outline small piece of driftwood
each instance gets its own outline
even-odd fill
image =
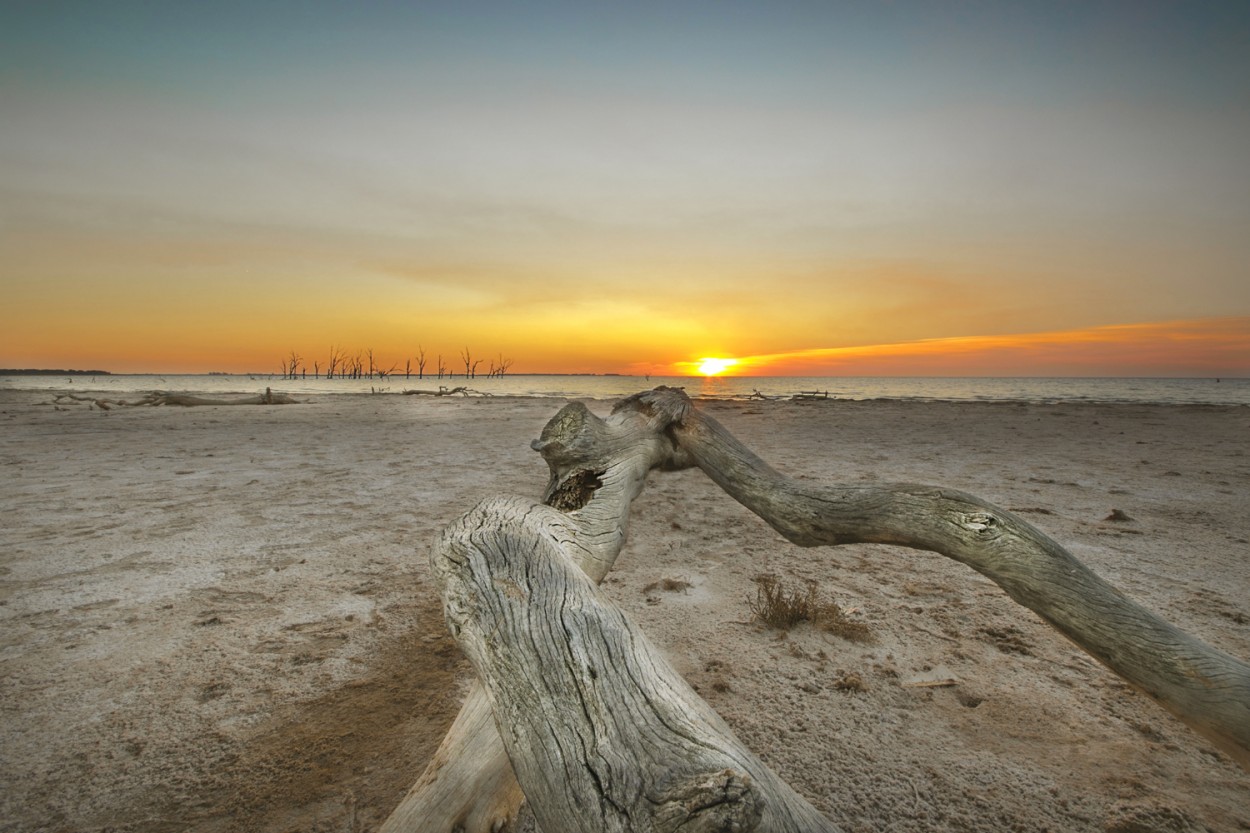
[[[458,386],[450,389],[445,386],[440,386],[437,390],[427,389],[409,389],[402,391],[402,395],[422,395],[438,397],[449,396],[457,394],[464,396],[468,396],[472,391],[466,387],[462,386]]]

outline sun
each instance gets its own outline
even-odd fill
[[[737,360],[728,358],[722,358],[706,357],[698,360],[698,365],[697,369],[700,374],[706,376],[714,376],[722,374],[731,367],[737,364]]]

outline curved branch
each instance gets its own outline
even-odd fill
[[[670,429],[678,444],[711,479],[790,541],[804,547],[858,543],[881,543],[934,551],[964,563],[999,584],[1012,599],[1035,612],[1118,675],[1146,693],[1245,767],[1250,770],[1250,665],[1191,636],[1125,596],[1038,529],[1017,516],[969,494],[946,488],[905,484],[882,486],[813,486],[791,480],[772,469],[708,415],[689,408],[681,424]]]

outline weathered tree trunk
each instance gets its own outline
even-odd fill
[[[681,448],[723,489],[792,542],[805,547],[854,543],[881,543],[934,551],[966,564],[1000,585],[1012,599],[1032,610],[1114,672],[1143,691],[1250,770],[1250,665],[1185,633],[1129,599],[1043,533],[1019,517],[971,495],[939,487],[904,484],[881,486],[813,486],[786,478],[762,461],[712,418],[691,408],[671,430]]]
[[[430,560],[441,586],[448,625],[484,684],[510,760],[541,830],[640,833],[680,831],[779,831],[813,833],[837,829],[744,747],[721,720],[614,604],[600,596],[593,581],[571,561],[580,532],[567,516],[547,506],[518,498],[495,498],[483,502],[445,531]]]
[[[1140,688],[1250,769],[1250,666],[1184,633],[1128,599],[1038,530],[1010,513],[962,492],[930,486],[809,486],[785,478],[756,457],[712,418],[695,410],[683,393],[662,388],[624,400],[606,422],[573,404],[554,416],[533,446],[547,459],[552,472],[543,507],[528,501],[487,502],[449,529],[434,556],[447,587],[448,619],[488,687],[496,721],[508,727],[508,750],[547,833],[570,829],[672,829],[685,817],[689,829],[754,829],[831,829],[771,773],[763,777],[705,704],[700,705],[622,616],[596,596],[591,584],[607,574],[623,542],[629,506],[651,468],[677,468],[696,464],[729,493],[800,547],[868,542],[931,550],[962,561],[990,578],[1122,677]],[[384,826],[383,833],[500,831],[511,821],[520,801],[496,731],[481,715],[484,694],[474,692],[430,768]],[[697,743],[681,752],[647,727],[650,715]],[[717,813],[680,815],[706,798],[720,808]],[[774,820],[767,808],[779,803],[799,814]],[[565,557],[586,572],[584,581],[563,566]],[[626,824],[644,818],[651,827]],[[685,805],[672,797],[689,792]]]
[[[605,421],[578,403],[571,403],[555,415],[532,445],[548,463],[551,475],[542,500],[564,514],[575,535],[568,543],[570,558],[597,584],[609,571],[625,541],[630,507],[650,470],[690,465],[675,449],[664,428],[686,411],[685,399],[675,396],[651,405],[636,397],[621,404]],[[485,693],[476,682],[463,708],[427,769],[383,825],[379,833],[493,833],[512,823],[523,800],[489,711],[484,707]]]

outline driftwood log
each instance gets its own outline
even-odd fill
[[[532,446],[547,461],[551,475],[542,500],[562,513],[577,534],[570,542],[568,556],[596,584],[609,572],[625,540],[630,508],[651,469],[688,467],[690,461],[678,452],[666,430],[677,411],[667,411],[662,407],[620,407],[605,420],[593,415],[583,404],[571,402],[552,418]],[[453,833],[493,833],[513,824],[523,799],[489,710],[486,692],[476,683],[453,725],[425,771],[383,825],[379,833]],[[670,405],[681,407],[684,398],[672,398]]]
[[[267,388],[264,394],[248,397],[229,399],[214,399],[176,393],[155,391],[135,400],[115,400],[69,394],[59,394],[54,397],[54,403],[64,399],[88,402],[103,410],[108,410],[115,406],[127,407],[150,406],[157,407],[166,405],[187,407],[198,406],[249,405],[273,405],[298,404],[298,401],[285,394],[272,392],[271,388]]]
[[[463,397],[475,396],[486,397],[493,397],[492,393],[480,391],[463,386],[458,386],[450,389],[445,386],[440,386],[437,390],[427,389],[407,389],[402,391],[402,395],[419,395],[439,397],[451,396],[459,394]]]
[[[463,396],[467,396],[471,393],[477,393],[463,386],[458,386],[450,389],[444,386],[440,386],[437,390],[429,389],[407,389],[402,391],[402,395],[425,395],[438,397],[449,396],[459,394]]]
[[[559,510],[518,497],[488,499],[443,532],[431,564],[441,585],[448,624],[488,692],[491,708],[516,775],[542,831],[657,831],[773,831],[791,833],[833,832],[836,828],[751,753],[618,608],[599,594],[592,579],[574,565],[569,553],[578,549],[578,529]]]
[[[963,492],[931,486],[813,486],[791,480],[772,469],[678,391],[661,388],[625,399],[605,422],[574,404],[555,416],[533,446],[548,460],[552,475],[543,504],[506,499],[482,504],[445,533],[432,555],[433,569],[443,582],[447,620],[482,679],[425,775],[383,827],[382,831],[482,832],[508,829],[521,797],[500,748],[506,748],[539,822],[548,830],[833,830],[808,805],[753,758],[702,701],[661,662],[633,626],[593,591],[620,551],[629,507],[649,469],[695,466],[792,542],[804,547],[869,542],[936,551],[983,573],[1118,675],[1139,688],[1250,770],[1250,666],[1184,633],[1118,592],[1047,536],[1017,516]],[[488,703],[504,738],[481,714]],[[576,564],[588,577],[580,580],[566,564]]]

